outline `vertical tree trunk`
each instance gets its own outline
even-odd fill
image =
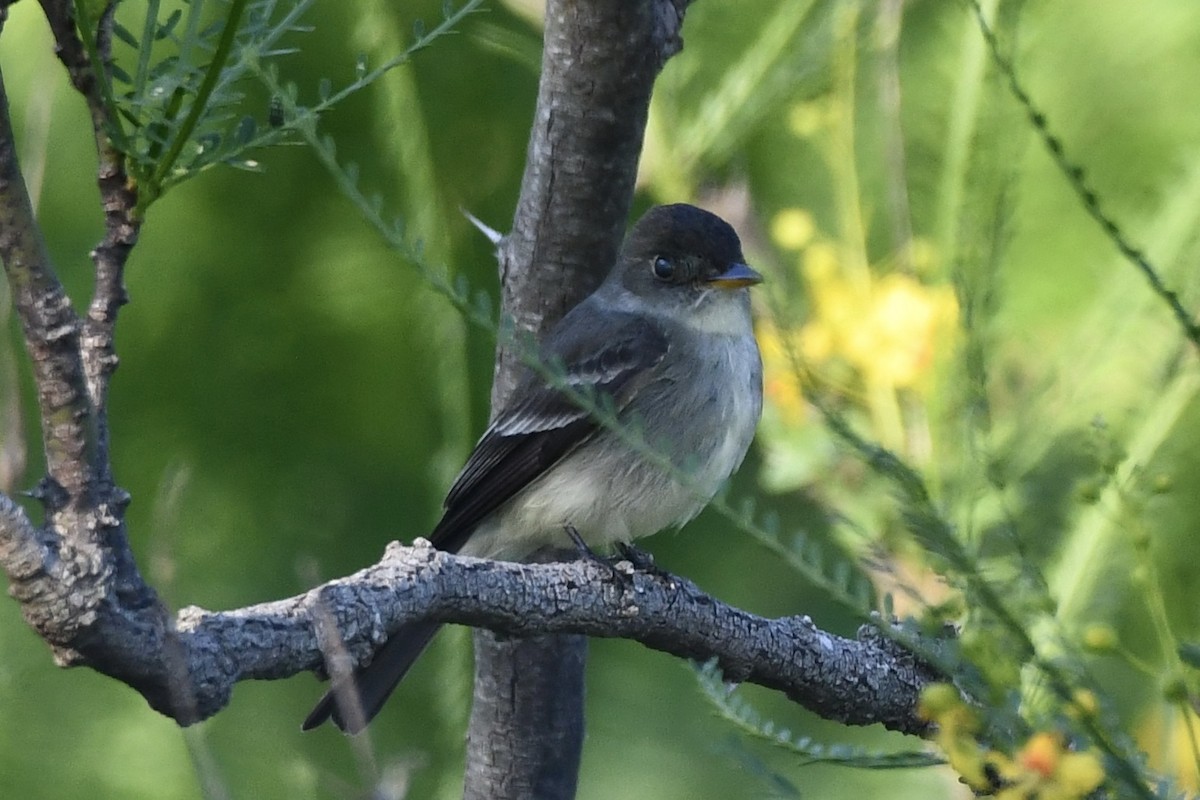
[[[551,0],[547,3],[542,74],[520,198],[511,231],[499,249],[504,311],[523,330],[538,334],[598,285],[614,262],[629,214],[653,83],[664,62],[680,48],[679,29],[688,0]],[[476,679],[469,735],[465,798],[498,800],[555,800],[574,797],[583,733],[583,676],[587,640],[578,636],[549,636],[519,641],[501,641],[487,631],[476,632]],[[492,406],[497,409],[511,392],[516,372],[512,354],[498,352]]]

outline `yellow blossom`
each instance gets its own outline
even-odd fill
[[[1026,743],[1019,755],[1019,763],[1026,769],[1048,779],[1053,776],[1059,765],[1059,757],[1063,749],[1056,736],[1047,732],[1037,732]]]
[[[954,686],[937,683],[923,691],[917,709],[919,716],[937,725],[935,740],[944,753],[950,765],[974,791],[994,795],[997,800],[1027,800],[1033,796],[1041,800],[1082,800],[1097,789],[1105,778],[1102,762],[1095,752],[1088,750],[1077,752],[1068,750],[1062,736],[1054,732],[1040,731],[1033,734],[1014,756],[986,748],[976,739],[980,724],[977,714],[962,700]]]
[[[1193,792],[1200,788],[1200,782],[1192,752],[1192,741],[1200,737],[1200,723],[1195,712],[1187,707],[1160,703],[1152,706],[1150,711],[1137,727],[1136,736],[1139,745],[1148,755],[1151,768],[1172,774],[1181,786]]]
[[[1068,709],[1068,713],[1075,719],[1094,718],[1099,710],[1099,702],[1094,692],[1086,689],[1076,689],[1072,695],[1072,702]]]
[[[804,252],[804,274],[811,289],[820,290],[839,280],[839,261],[836,248],[832,243],[824,240],[814,241]]]
[[[1101,785],[1105,776],[1103,766],[1096,754],[1090,751],[1068,753],[1064,755],[1058,768],[1057,783],[1069,798],[1084,798]]]
[[[958,332],[958,304],[952,286],[926,284],[908,272],[893,272],[880,276],[867,269],[860,254],[845,253],[837,243],[821,236],[810,212],[797,206],[780,210],[769,223],[771,238],[783,249],[798,252],[809,314],[806,323],[798,329],[780,330],[760,322],[758,333],[764,361],[764,385],[767,399],[779,419],[791,427],[806,419],[806,406],[799,385],[793,356],[828,379],[861,390],[881,440],[898,447],[907,441],[898,392],[927,390],[938,358],[953,344]],[[937,261],[932,246],[913,240],[912,262],[927,266]]]
[[[951,287],[945,286],[926,286],[909,275],[896,273],[884,276],[864,288],[854,285],[840,275],[836,253],[831,245],[817,242],[805,250],[805,273],[815,312],[801,336],[803,356],[815,362],[838,356],[845,359],[858,370],[869,385],[900,389],[915,388],[931,371],[937,352],[954,338],[958,313],[957,299]]]
[[[771,236],[778,246],[786,250],[799,251],[808,245],[814,237],[816,230],[816,226],[811,214],[806,210],[798,208],[790,208],[779,211],[773,218],[770,225]]]
[[[962,700],[957,690],[951,684],[933,684],[922,691],[917,710],[919,716],[937,725],[935,740],[945,755],[950,765],[972,788],[983,790],[989,785],[983,751],[976,741],[975,736],[979,726],[979,719],[972,709]]]
[[[865,317],[850,331],[846,341],[847,355],[872,382],[877,382],[897,388],[910,388],[931,369],[937,349],[952,331],[951,325],[957,317],[957,301],[950,287],[925,287],[907,275],[893,274],[884,277],[874,286]]]
[[[1004,788],[995,794],[998,800],[1026,800],[1032,796],[1041,800],[1082,800],[1097,789],[1104,780],[1105,774],[1099,757],[1092,751],[1073,752],[1067,749],[1061,736],[1055,733],[1041,731],[1032,735],[1013,760],[1006,762],[1004,767],[996,772],[1004,782]]]

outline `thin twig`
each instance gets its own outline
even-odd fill
[[[1080,199],[1084,209],[1100,226],[1104,233],[1124,257],[1141,272],[1152,290],[1167,306],[1186,337],[1196,348],[1200,350],[1200,325],[1182,304],[1176,291],[1168,287],[1161,274],[1140,249],[1131,242],[1112,217],[1101,207],[1098,193],[1086,182],[1084,169],[1068,159],[1062,140],[1050,130],[1045,113],[1040,111],[1018,80],[1013,62],[1002,52],[995,32],[987,21],[978,0],[967,0],[975,15],[994,62],[1007,82],[1009,89],[1024,110],[1033,128],[1072,189]]]

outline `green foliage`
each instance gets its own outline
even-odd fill
[[[314,126],[321,115],[372,84],[455,27],[483,1],[469,0],[457,9],[449,2],[442,7],[442,20],[429,31],[420,19],[413,22],[412,44],[380,65],[369,69],[366,55],[356,57],[353,80],[336,90],[330,78],[319,80],[316,103],[309,107],[299,106],[296,85],[278,86],[276,61],[301,51],[292,41],[313,29],[302,22],[313,0],[185,0],[181,6],[148,0],[138,35],[133,34],[120,13],[111,27],[118,46],[109,73],[112,83],[100,76],[115,125],[111,133],[115,145],[127,156],[129,172],[139,181],[139,206],[144,210],[167,189],[217,164],[258,171],[262,164],[251,154],[273,145],[296,143],[299,128]],[[264,75],[269,71],[276,89],[257,110],[245,84],[248,75]],[[93,31],[85,31],[85,39],[94,40]],[[132,62],[131,71],[122,65]]]
[[[127,155],[129,171],[138,179],[142,209],[148,207],[166,188],[218,163],[252,169],[258,165],[244,156],[245,146],[255,134],[255,118],[239,114],[246,98],[239,83],[249,63],[296,52],[295,48],[278,48],[281,37],[306,31],[298,20],[311,3],[300,1],[278,13],[276,0],[211,2],[192,0],[180,6],[148,0],[142,16],[139,35],[134,34],[121,16],[113,22],[114,61],[100,80],[115,97],[109,109],[114,127],[110,132],[116,146]]]
[[[365,57],[360,56],[356,64],[356,82],[332,96],[328,87],[320,88],[321,104],[314,108],[305,108],[296,104],[296,89],[294,85],[281,85],[275,69],[258,70],[256,74],[277,101],[284,118],[294,120],[292,127],[333,179],[342,195],[352,203],[362,217],[388,247],[401,256],[416,270],[421,280],[439,296],[449,302],[466,321],[493,336],[500,332],[499,343],[507,346],[521,346],[526,358],[551,374],[561,375],[536,360],[533,347],[528,341],[514,337],[511,327],[498,324],[492,299],[486,292],[473,290],[464,275],[453,279],[446,270],[430,262],[421,239],[408,237],[403,219],[398,216],[385,217],[383,197],[377,193],[365,193],[360,184],[360,170],[355,162],[342,164],[338,161],[336,143],[331,136],[318,134],[317,125],[321,113],[346,96],[367,86],[437,37],[448,32],[457,19],[447,6],[448,15],[442,24],[427,34],[420,28],[422,38],[401,57],[390,59],[382,66],[368,72]],[[458,14],[467,14],[474,4],[468,3]]]
[[[839,550],[821,537],[803,529],[784,529],[778,513],[773,511],[758,513],[753,497],[745,497],[737,508],[731,505],[727,495],[719,494],[709,505],[735,528],[764,546],[810,585],[817,588],[857,618],[866,621],[878,606],[875,590],[865,573]]]
[[[923,751],[897,751],[891,752],[856,746],[815,742],[811,736],[798,735],[762,717],[735,689],[724,682],[722,674],[715,662],[695,666],[697,681],[705,697],[721,717],[747,734],[768,742],[791,753],[797,766],[821,763],[875,770],[902,769],[931,766],[945,763],[942,759]]]
[[[723,747],[718,747],[716,752],[732,760],[740,766],[743,771],[759,781],[765,792],[765,797],[789,800],[802,797],[802,792],[789,778],[772,768],[745,745],[743,740],[732,737],[725,741]]]
[[[1007,80],[1011,92],[1026,112],[1031,125],[1079,198],[1085,210],[1099,225],[1117,248],[1145,277],[1152,290],[1169,308],[1187,338],[1200,349],[1200,326],[1194,320],[1194,315],[1183,307],[1176,292],[1165,284],[1157,269],[1139,248],[1132,244],[1117,222],[1102,209],[1097,191],[1086,182],[1084,169],[1069,159],[1062,140],[1050,131],[1045,114],[1037,107],[1018,79],[1012,62],[1004,55],[997,38],[977,0],[969,0],[996,67]]]
[[[935,634],[947,620],[961,627],[960,638],[933,646],[918,638],[908,643],[985,706],[971,748],[1013,760],[1007,780],[1022,787],[1020,765],[1052,730],[1082,756],[1104,764],[1106,796],[1171,796],[1179,791],[1156,777],[1168,749],[1190,752],[1188,773],[1200,759],[1193,731],[1196,676],[1181,679],[1180,638],[1195,630],[1194,596],[1181,586],[1196,574],[1169,553],[1184,534],[1163,527],[1166,508],[1184,526],[1192,498],[1173,494],[1182,475],[1196,476],[1194,459],[1180,458],[1199,429],[1195,354],[1197,285],[1184,252],[1194,256],[1197,203],[1192,166],[1162,184],[1159,209],[1145,221],[1093,142],[1064,116],[1071,93],[1045,94],[1057,81],[1038,67],[1048,15],[1017,4],[967,2],[954,13],[905,13],[906,48],[895,41],[902,22],[882,8],[845,4],[769,6],[774,13],[802,15],[814,62],[787,70],[768,43],[784,24],[778,19],[746,38],[759,46],[700,67],[683,56],[677,78],[662,83],[689,103],[661,99],[683,131],[690,109],[707,108],[681,89],[702,70],[728,78],[706,96],[726,113],[708,114],[706,157],[653,184],[666,194],[695,192],[715,176],[744,167],[752,203],[772,241],[760,256],[779,264],[762,331],[773,402],[764,424],[768,484],[777,491],[813,492],[827,508],[840,548],[860,556],[855,573],[872,577],[887,609],[922,615],[918,628]],[[1075,237],[1108,244],[1111,264],[1089,275],[1076,252],[1045,245],[1061,233],[1040,227],[1038,212]],[[769,96],[773,69],[793,79],[771,113],[759,114],[727,90],[749,74]],[[1183,745],[1152,744],[1138,720],[1171,710]],[[1130,671],[1170,689],[1148,698],[1117,677]],[[902,109],[886,93],[893,78],[904,91]],[[1040,309],[1038,299],[1064,294],[1071,299]],[[739,165],[739,147],[761,159]],[[1125,140],[1105,130],[1104,147]],[[1031,208],[1049,194],[1054,206]],[[1050,156],[1042,164],[1030,141]],[[1141,753],[1159,758],[1152,770]]]

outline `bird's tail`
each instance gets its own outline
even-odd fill
[[[406,625],[397,630],[382,646],[368,665],[359,669],[347,680],[330,688],[301,725],[303,730],[310,730],[330,719],[343,732],[357,734],[377,715],[387,699],[442,626],[439,622],[421,621]]]

